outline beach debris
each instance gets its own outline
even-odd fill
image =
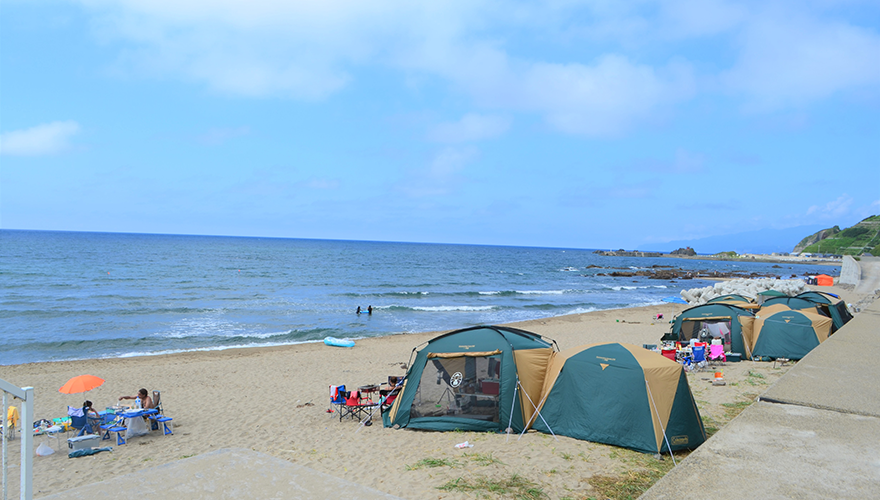
[[[460,443],[455,445],[455,448],[460,449],[468,448],[472,448],[474,445],[468,443],[470,442],[466,441],[462,443]]]

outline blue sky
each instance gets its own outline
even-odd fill
[[[847,226],[880,211],[880,5],[875,1],[719,1],[451,2],[98,0],[65,1],[3,0],[0,4],[0,228],[198,234],[600,248],[664,248],[665,242],[793,226]]]

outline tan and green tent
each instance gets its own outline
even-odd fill
[[[552,356],[544,383],[539,411],[532,419],[532,428],[542,432],[549,432],[574,438],[614,445],[649,453],[664,453],[670,450],[694,449],[706,440],[706,434],[687,381],[683,366],[656,353],[631,344],[606,343],[586,345],[558,352]]]
[[[458,430],[485,431],[501,431],[509,427],[517,433],[531,417],[538,400],[551,354],[557,350],[555,342],[534,333],[514,328],[497,326],[477,326],[443,334],[414,349],[402,390],[389,410],[382,413],[384,426],[391,427],[441,431]]]
[[[746,340],[753,356],[776,358],[801,359],[814,348],[827,339],[832,330],[833,322],[831,318],[819,314],[815,308],[793,310],[786,305],[781,303],[761,308],[754,321],[753,327],[750,332],[746,332]]]

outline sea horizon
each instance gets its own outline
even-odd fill
[[[771,263],[690,260],[662,257],[612,257],[597,255],[593,249],[491,245],[390,242],[266,237],[2,229],[0,235],[0,365],[34,362],[152,355],[317,342],[328,336],[357,339],[395,334],[446,331],[481,324],[502,324],[572,314],[659,304],[664,297],[677,296],[681,290],[709,285],[714,282],[700,279],[659,280],[644,276],[618,277],[604,276],[610,270],[638,271],[660,266],[693,271],[778,273]],[[834,265],[786,264],[785,274],[835,273]],[[356,307],[375,309],[372,315],[355,315]]]

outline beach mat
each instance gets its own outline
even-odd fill
[[[386,500],[399,498],[382,492],[265,454],[238,448],[227,448],[128,474],[122,475],[48,496],[43,499],[63,499],[118,500],[122,491],[150,491],[150,496],[158,498],[217,499],[239,500],[243,498],[256,499],[296,499],[356,498],[368,500]]]

